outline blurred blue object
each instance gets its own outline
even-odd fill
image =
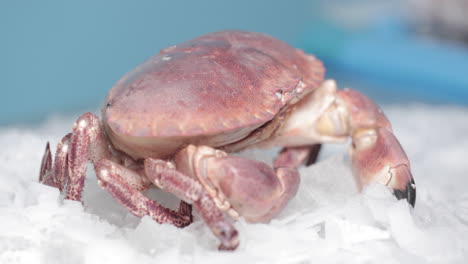
[[[468,105],[468,49],[451,43],[431,41],[415,37],[405,23],[397,18],[383,19],[364,30],[355,32],[325,20],[315,21],[308,29],[304,42],[305,50],[316,55],[323,60],[330,71],[327,77],[337,79],[337,75],[352,82],[359,78],[359,85],[365,82],[368,87],[355,87],[371,94],[388,95],[394,97],[391,101],[419,98],[417,99],[440,103],[455,103]],[[376,91],[379,87],[384,89]]]

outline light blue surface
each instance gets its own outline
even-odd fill
[[[168,1],[42,1],[0,1],[0,71],[1,75],[0,124],[15,122],[23,122],[45,118],[50,112],[70,112],[84,109],[96,109],[103,100],[108,89],[125,73],[166,46],[178,43],[209,32],[226,29],[238,29],[262,32],[275,36],[296,45],[300,34],[304,29],[310,8],[308,1],[280,2],[242,0],[238,1]]]

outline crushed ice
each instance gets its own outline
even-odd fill
[[[235,224],[241,235],[241,245],[236,252],[217,252],[218,242],[196,215],[196,222],[183,230],[169,225],[159,225],[147,217],[140,219],[130,214],[97,185],[94,174],[89,170],[84,196],[84,204],[62,200],[57,190],[37,183],[40,161],[47,139],[55,145],[73,123],[73,118],[54,118],[38,127],[0,127],[0,259],[0,263],[237,263],[361,263],[366,262],[377,263],[461,263],[468,258],[468,196],[466,192],[468,184],[466,155],[468,148],[468,109],[454,107],[413,105],[409,106],[391,106],[384,109],[392,122],[396,133],[410,158],[418,189],[416,208],[411,208],[405,201],[397,201],[384,186],[372,185],[359,194],[349,169],[345,146],[328,146],[323,152],[319,163],[308,168],[301,168],[302,181],[298,194],[281,214],[268,224],[248,224],[241,220]],[[169,206],[175,206],[178,200],[157,190],[152,190],[147,195]],[[274,151],[249,151],[241,155],[269,161],[274,157]]]

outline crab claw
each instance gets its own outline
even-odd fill
[[[296,168],[290,168],[279,161],[274,168],[265,163],[237,156],[229,155],[225,152],[206,146],[199,146],[189,145],[175,156],[175,162],[178,170],[183,173],[199,180],[218,207],[234,218],[241,216],[249,222],[267,222],[278,213],[297,192],[300,179],[299,174]]]
[[[372,183],[379,183],[387,186],[392,189],[395,196],[399,199],[405,199],[413,206],[415,205],[416,195],[416,186],[411,171],[410,165],[407,157],[402,147],[393,133],[390,122],[380,108],[369,98],[357,91],[349,89],[336,91],[336,83],[333,81],[327,81],[324,87],[329,89],[332,97],[336,96],[334,101],[324,113],[317,121],[317,130],[321,135],[334,137],[338,139],[351,136],[352,140],[352,144],[350,148],[350,156],[352,163],[353,172],[360,189]]]
[[[375,129],[365,129],[357,131],[353,136],[353,142],[350,152],[354,174],[358,176],[358,181],[361,187],[375,182],[383,184],[391,188],[395,196],[399,199],[406,199],[414,208],[416,196],[416,186],[412,175],[410,171],[410,165],[407,157],[400,144],[391,131],[385,128],[379,128]]]
[[[274,169],[265,163],[234,156],[228,156],[223,158],[213,159],[208,161],[209,166],[207,169],[211,181],[222,194],[224,194],[234,210],[244,217],[247,221],[254,222],[267,222],[278,213],[297,192],[300,179],[296,168],[278,168]]]

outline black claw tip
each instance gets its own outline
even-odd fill
[[[402,199],[406,199],[411,206],[414,207],[415,206],[416,196],[416,186],[413,178],[411,180],[406,187],[405,190],[394,189],[393,192],[396,198],[400,200]]]

